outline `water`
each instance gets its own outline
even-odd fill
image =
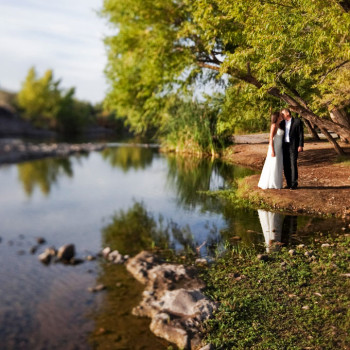
[[[91,261],[75,266],[58,264],[42,265],[36,256],[47,247],[75,243],[78,258],[97,253],[102,247],[109,245],[125,254],[134,254],[142,249],[156,246],[172,248],[179,252],[200,247],[201,256],[213,256],[224,250],[227,242],[236,242],[235,235],[240,237],[239,244],[247,245],[279,240],[289,243],[296,243],[309,239],[311,233],[335,231],[339,224],[334,221],[303,217],[293,217],[276,214],[267,215],[251,210],[238,210],[223,202],[199,192],[227,188],[232,180],[252,174],[251,170],[216,161],[159,154],[155,148],[123,145],[116,145],[101,152],[55,159],[51,158],[0,167],[0,349],[166,349],[167,343],[149,333],[149,320],[136,318],[129,313],[139,300],[143,287],[131,278],[122,266],[109,266],[99,261]],[[44,237],[47,241],[33,256],[29,251],[36,243],[36,237]],[[93,294],[86,289],[101,282],[108,287],[104,292]]]

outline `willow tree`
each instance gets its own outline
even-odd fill
[[[257,96],[274,96],[312,124],[317,126],[329,137],[328,130],[335,132],[345,139],[350,140],[350,127],[340,118],[329,118],[329,112],[340,110],[346,121],[349,117],[348,110],[350,98],[349,88],[350,36],[350,17],[347,1],[299,0],[281,0],[275,1],[247,0],[127,0],[121,1],[105,0],[102,12],[117,29],[117,34],[106,39],[108,50],[108,65],[106,70],[111,86],[107,101],[141,128],[149,123],[160,124],[166,122],[167,115],[161,112],[166,100],[166,96],[183,87],[188,86],[199,80],[206,81],[217,79],[227,74],[230,87],[238,82],[255,87]],[[334,142],[337,151],[341,154],[341,149]]]

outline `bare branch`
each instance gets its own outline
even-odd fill
[[[220,67],[214,66],[206,63],[202,61],[197,61],[198,65],[203,68],[207,68],[213,70],[220,71]]]

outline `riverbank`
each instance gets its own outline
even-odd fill
[[[328,142],[310,142],[305,143],[304,152],[300,153],[298,162],[299,168],[299,190],[291,191],[286,189],[280,190],[261,190],[257,186],[260,174],[250,176],[245,178],[238,183],[238,196],[255,204],[262,205],[270,208],[305,214],[340,217],[350,219],[350,160],[340,159]],[[228,162],[245,166],[258,170],[262,170],[268,146],[268,143],[256,143],[254,144],[237,144],[226,149],[223,155],[223,159]],[[350,157],[350,146],[345,144],[341,145]]]

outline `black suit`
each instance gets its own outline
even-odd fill
[[[298,184],[298,172],[297,165],[298,151],[298,147],[304,147],[304,137],[303,124],[300,119],[291,117],[291,122],[289,136],[290,142],[285,142],[285,135],[283,138],[283,162],[284,172],[288,188],[289,187],[297,188]],[[280,128],[286,132],[285,121],[284,119],[280,124]]]

